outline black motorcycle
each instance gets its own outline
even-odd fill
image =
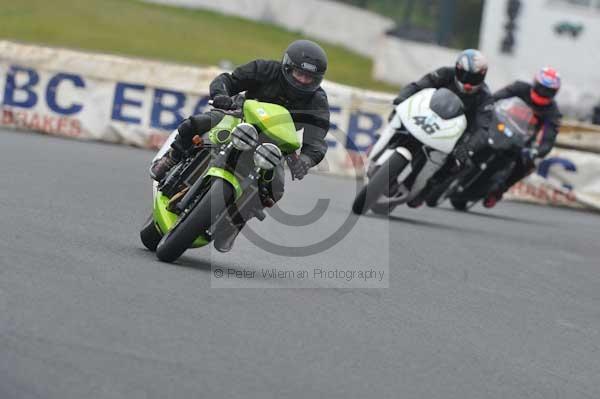
[[[479,201],[498,189],[510,174],[522,152],[533,140],[537,123],[536,117],[530,107],[523,101],[517,97],[513,97],[495,102],[493,121],[486,135],[482,140],[475,153],[470,153],[471,156],[460,172],[435,185],[426,198],[427,205],[431,207],[441,204],[444,200],[449,199],[453,207],[458,210],[465,211],[469,209]]]

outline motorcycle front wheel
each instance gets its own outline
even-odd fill
[[[183,220],[179,221],[161,240],[157,246],[156,253],[158,259],[165,262],[172,262],[179,258],[192,244],[196,238],[208,230],[234,199],[234,189],[231,184],[219,178],[212,180],[210,188],[202,198],[190,212],[183,216]]]
[[[394,152],[375,172],[367,184],[361,190],[356,197],[353,203],[352,208],[353,213],[360,215],[364,214],[375,205],[378,199],[389,190],[392,179],[395,179],[409,163],[410,161],[398,152]]]

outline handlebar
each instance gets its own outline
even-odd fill
[[[213,107],[213,110],[217,110],[227,115],[233,116],[239,118],[243,117],[243,111],[241,106],[240,106],[233,109],[227,109],[229,110]],[[209,100],[208,103],[209,106],[213,106],[214,102],[213,100]],[[241,104],[237,104],[235,105],[239,105]]]

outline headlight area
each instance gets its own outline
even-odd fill
[[[247,151],[254,148],[258,145],[258,133],[256,129],[253,125],[246,123],[241,123],[236,126],[232,132],[232,143],[234,147],[238,150],[243,151]]]
[[[269,143],[265,143],[257,147],[253,156],[254,162],[256,166],[262,169],[266,170],[270,170],[274,168],[280,164],[282,160],[282,154],[280,149],[276,145]]]

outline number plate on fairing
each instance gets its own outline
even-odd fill
[[[451,119],[444,119],[435,113],[430,107],[431,98],[437,89],[425,89],[412,96],[397,106],[396,111],[400,117],[404,126],[413,136],[426,145],[437,150],[447,154],[451,152],[465,130],[467,123],[466,118],[463,114]]]

